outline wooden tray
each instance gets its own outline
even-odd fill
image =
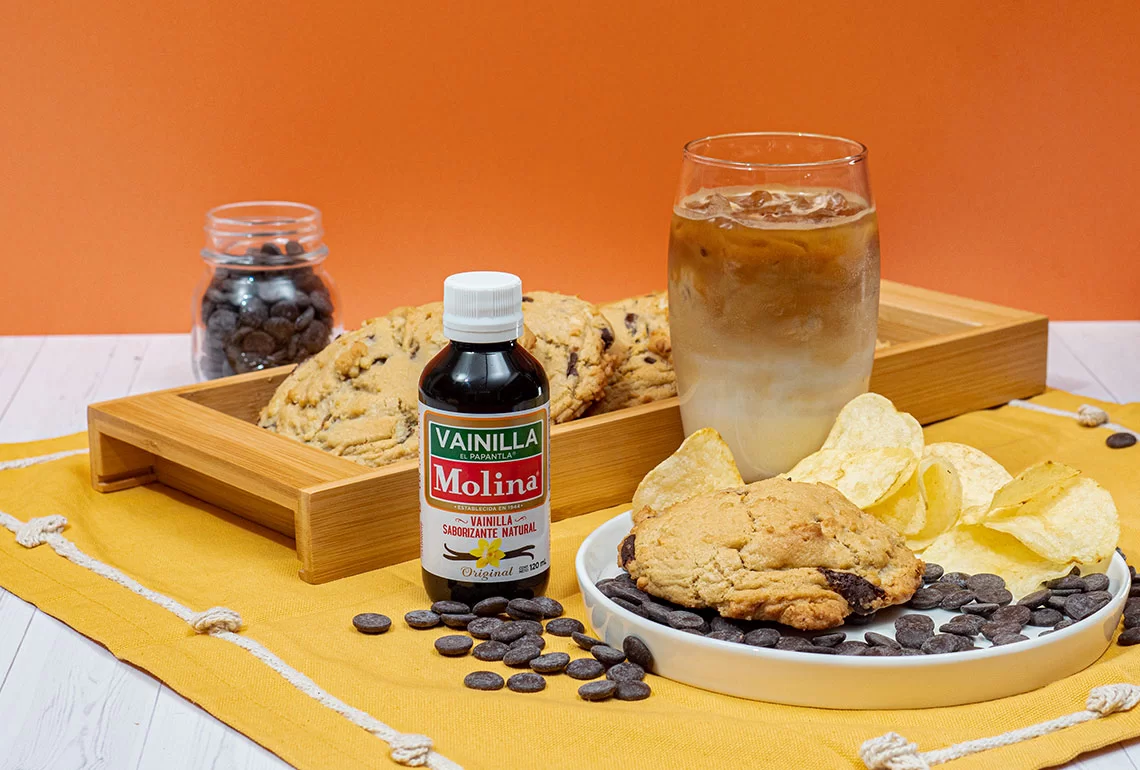
[[[295,539],[303,580],[318,584],[419,556],[418,465],[414,459],[373,470],[256,427],[257,414],[292,367],[285,367],[91,405],[88,412],[93,487],[105,493],[158,481]],[[882,286],[879,337],[891,344],[877,352],[870,386],[925,423],[1040,393],[1045,387],[1048,325],[1044,316],[885,281]],[[677,448],[683,436],[677,401],[672,399],[556,426],[551,430],[552,517],[558,520],[628,501],[643,475]]]

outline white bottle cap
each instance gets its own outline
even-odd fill
[[[444,281],[444,295],[443,332],[448,339],[461,342],[490,343],[517,339],[523,332],[522,295],[520,278],[510,273],[486,271],[476,271],[451,275]]]

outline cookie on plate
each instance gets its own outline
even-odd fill
[[[526,329],[520,343],[542,364],[550,384],[551,393],[550,410],[552,422],[559,423],[574,419],[602,397],[614,365],[614,331],[604,316],[590,303],[577,297],[541,291],[523,294],[523,312]]]
[[[298,366],[280,386],[260,416],[259,425],[318,448],[368,466],[377,466],[417,456],[418,380],[424,366],[447,343],[442,332],[442,302],[416,307],[401,307],[380,318],[372,319],[356,330],[339,337],[319,353]]]
[[[668,298],[664,290],[644,295],[625,299],[600,306],[599,310],[614,329],[615,339],[614,351],[618,358],[603,398],[591,408],[591,413],[604,413],[676,396],[675,376],[672,363],[668,319]]]
[[[826,485],[796,483],[778,477],[731,489],[703,494],[660,511],[644,512],[619,549],[618,561],[647,593],[690,608],[715,608],[723,617],[779,622],[805,631],[836,627],[852,612],[863,614],[907,601],[922,584],[924,565],[906,546],[902,537]]]

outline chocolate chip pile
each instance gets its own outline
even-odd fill
[[[1088,617],[1111,602],[1108,577],[1099,573],[1081,577],[1077,567],[1067,576],[1047,582],[1044,588],[1014,601],[1001,576],[985,573],[970,575],[958,572],[945,572],[940,565],[927,564],[922,587],[914,595],[907,606],[916,610],[941,609],[960,613],[938,626],[932,617],[917,613],[900,614],[894,621],[894,637],[874,632],[865,632],[863,640],[848,639],[846,631],[834,630],[811,637],[782,632],[775,624],[729,620],[711,611],[693,611],[656,598],[637,588],[627,573],[594,584],[610,601],[637,615],[681,631],[720,640],[754,646],[830,655],[899,656],[948,653],[976,649],[975,640],[980,635],[997,647],[1027,640],[1030,627],[1045,629],[1035,634],[1041,637]],[[1121,644],[1140,643],[1140,589],[1132,588],[1135,604],[1131,622],[1126,614],[1126,632],[1137,631]],[[874,614],[849,616],[844,627],[865,625],[875,620]]]
[[[201,317],[204,328],[199,370],[204,377],[214,378],[302,361],[325,347],[330,340],[334,326],[334,310],[328,287],[310,265],[259,270],[230,267],[217,268],[201,302]],[[266,243],[250,255],[260,264],[280,259],[283,265],[303,255],[303,247],[295,241],[288,241],[284,254],[274,243]]]
[[[499,690],[505,686],[514,692],[529,693],[545,690],[547,676],[562,674],[574,679],[588,681],[577,690],[583,700],[594,702],[613,698],[630,701],[642,700],[649,697],[652,688],[642,680],[653,665],[653,657],[645,643],[635,636],[626,637],[620,650],[585,634],[584,623],[565,616],[562,604],[548,597],[509,600],[503,596],[481,600],[473,606],[457,601],[436,601],[429,610],[408,611],[403,620],[411,629],[424,630],[443,627],[467,632],[440,636],[434,642],[435,651],[446,657],[471,656],[480,661],[501,663],[510,668],[530,670],[514,674],[505,680],[500,674],[485,670],[473,671],[464,677],[464,686],[477,690]],[[385,633],[392,623],[387,617],[374,613],[363,613],[353,617],[353,626],[363,634]],[[591,657],[573,658],[566,652],[544,652],[547,634],[572,638],[578,647],[589,652]]]

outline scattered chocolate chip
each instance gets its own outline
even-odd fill
[[[531,600],[540,607],[544,619],[558,618],[564,614],[564,606],[559,602],[549,597],[541,596]]]
[[[565,673],[572,678],[582,680],[595,679],[605,673],[605,666],[598,661],[592,658],[583,658],[573,660],[566,666]]]
[[[804,638],[791,636],[793,637],[781,637],[774,646],[774,649],[792,651],[803,651],[813,649],[813,645]]]
[[[437,638],[434,643],[435,648],[441,655],[449,657],[456,657],[465,655],[472,649],[473,643],[472,639],[468,636],[462,635],[448,635]]]
[[[515,622],[508,621],[503,623],[499,626],[491,631],[490,638],[493,640],[509,644],[526,635],[527,631],[524,627]]]
[[[405,623],[409,626],[416,629],[429,629],[440,625],[441,619],[439,615],[428,610],[418,610],[406,613],[404,617]]]
[[[1043,589],[1033,592],[1025,596],[1016,603],[1019,605],[1028,607],[1032,610],[1043,606],[1052,595],[1050,589]]]
[[[1001,606],[1007,605],[1011,603],[1013,598],[1011,592],[1007,589],[981,589],[974,592],[977,603],[992,603]]]
[[[1106,574],[1100,573],[1093,573],[1082,577],[1085,592],[1106,591],[1109,586],[1109,580]]]
[[[610,600],[620,607],[636,615],[643,617],[648,617],[648,614],[642,605],[629,601],[621,597],[614,597]]]
[[[636,701],[643,700],[649,697],[651,693],[651,689],[648,684],[642,681],[619,681],[616,687],[615,696],[617,700],[628,701]]]
[[[995,590],[1005,588],[1005,580],[996,574],[986,573],[978,573],[967,578],[966,583],[967,588],[974,591],[981,590]]]
[[[1060,596],[1052,595],[1046,602],[1046,606],[1053,609],[1056,609],[1063,612],[1065,604],[1067,600],[1067,596]]]
[[[902,650],[889,647],[882,647],[870,646],[861,655],[865,657],[877,657],[898,656],[902,655]]]
[[[647,617],[651,620],[659,624],[668,625],[668,614],[672,611],[663,605],[651,601],[649,602],[643,602],[641,606]]]
[[[961,615],[952,619],[938,628],[939,632],[971,637],[977,636],[980,632],[981,625],[984,625],[984,620],[977,616]]]
[[[467,614],[471,612],[470,606],[461,602],[447,600],[435,601],[431,606],[431,611],[439,615],[450,614]]]
[[[900,647],[900,643],[890,637],[874,632],[866,632],[864,637],[867,644],[874,647],[888,647],[896,649]]]
[[[733,643],[742,643],[744,635],[743,631],[737,628],[719,628],[721,629],[711,630],[705,635],[708,638]]]
[[[489,640],[474,646],[472,650],[472,655],[477,659],[483,661],[501,661],[509,648],[507,644],[499,641]]]
[[[972,646],[972,643],[966,638],[962,636],[954,634],[937,634],[929,638],[921,645],[920,649],[923,654],[942,654],[956,652],[963,650],[967,646]]]
[[[994,636],[991,641],[994,647],[1015,643],[1027,640],[1029,638],[1020,633],[1002,633]]]
[[[440,616],[443,624],[447,627],[453,629],[459,629],[466,630],[470,622],[478,618],[473,614],[467,613],[465,614],[444,614]]]
[[[508,599],[504,597],[491,597],[482,600],[475,604],[471,611],[478,616],[495,616],[506,612],[508,603]]]
[[[1046,607],[1037,609],[1032,611],[1028,625],[1043,627],[1050,627],[1054,626],[1063,619],[1062,613],[1055,609]]]
[[[850,640],[842,642],[833,648],[837,654],[843,655],[856,656],[862,655],[870,647],[866,643],[856,640]]]
[[[466,629],[471,636],[477,639],[490,639],[493,631],[503,625],[504,621],[496,617],[476,617],[467,624]]]
[[[1127,611],[1123,613],[1123,624],[1126,629],[1136,627],[1140,627],[1140,611],[1133,610],[1131,611]]]
[[[1021,629],[1020,625],[1012,623],[995,623],[991,622],[982,626],[981,631],[982,635],[986,638],[992,641],[997,636],[1004,634],[1019,634]]]
[[[622,648],[628,660],[646,670],[652,670],[654,660],[651,652],[646,644],[643,640],[636,636],[626,636],[623,641]]]
[[[540,622],[532,620],[516,620],[507,622],[512,622],[518,627],[523,629],[525,634],[539,636],[543,635],[545,630],[543,626]]]
[[[536,657],[530,661],[530,665],[533,670],[539,673],[546,674],[559,673],[565,670],[570,661],[570,657],[567,653],[559,652],[553,652]]]
[[[476,671],[467,674],[464,680],[464,685],[471,689],[486,691],[492,691],[501,689],[504,685],[504,680],[499,674],[488,671]]]
[[[811,654],[834,655],[838,654],[834,648],[814,645],[809,645],[808,647],[803,649],[803,651]]]
[[[835,632],[817,636],[810,639],[813,645],[825,647],[834,647],[846,640],[846,634],[841,632]]]
[[[1111,601],[1111,594],[1104,591],[1096,591],[1091,593],[1076,594],[1067,598],[1064,611],[1072,619],[1079,621],[1090,616],[1104,607]]]
[[[617,682],[628,681],[640,681],[644,679],[646,673],[644,668],[637,664],[629,662],[623,662],[610,667],[606,673],[606,678]]]
[[[1053,589],[1053,597],[1066,597],[1083,592],[1083,585],[1078,588],[1073,588]]]
[[[1068,575],[1063,577],[1050,580],[1045,583],[1046,588],[1057,590],[1075,589],[1079,591],[1084,590],[1084,581],[1077,576],[1072,575]]]
[[[597,639],[580,632],[575,632],[571,634],[572,640],[581,648],[585,650],[589,650],[594,646],[605,643],[601,640]]]
[[[590,650],[591,655],[608,668],[622,662],[626,659],[624,652],[604,644],[599,644],[593,646]]]
[[[575,632],[583,632],[585,629],[584,624],[576,619],[563,617],[551,620],[546,625],[546,630],[552,635],[564,637],[569,637]]]
[[[951,583],[960,588],[967,588],[970,575],[960,572],[949,572],[943,574],[939,581],[946,583]]]
[[[546,681],[544,677],[538,674],[529,672],[512,675],[507,681],[507,688],[515,692],[524,693],[530,693],[539,692],[545,689],[546,685]]]
[[[894,627],[897,632],[903,630],[913,630],[933,632],[935,624],[932,618],[928,616],[914,613],[907,613],[897,617],[894,622]]]
[[[371,613],[362,613],[353,617],[352,622],[356,630],[364,634],[373,635],[383,634],[389,630],[391,626],[391,619],[383,614]]]
[[[679,629],[703,629],[706,625],[705,619],[695,613],[682,610],[678,610],[669,613],[669,625],[674,628]]]
[[[1054,625],[1053,630],[1061,630],[1070,626],[1076,622],[1069,618],[1065,618],[1059,622]]]
[[[1107,437],[1105,441],[1106,446],[1113,449],[1118,449],[1130,447],[1137,443],[1137,439],[1135,435],[1131,433],[1122,432],[1118,432]]]
[[[942,566],[935,563],[927,563],[924,568],[923,579],[924,583],[930,583],[940,580],[944,573],[944,570]]]
[[[541,651],[537,646],[529,645],[514,646],[510,647],[503,655],[502,662],[509,667],[520,668],[529,667],[530,662],[541,655]]]
[[[1140,643],[1140,628],[1130,628],[1122,632],[1117,639],[1117,644],[1124,646],[1131,646]]]
[[[521,599],[512,599],[508,603],[506,611],[511,618],[518,620],[540,620],[543,616],[542,607],[532,600],[519,598]]]
[[[963,606],[975,600],[975,592],[963,589],[944,595],[940,604],[941,608],[948,610],[956,610]]]
[[[907,605],[913,608],[922,610],[935,608],[940,604],[942,597],[941,591],[931,588],[924,588],[916,590]]]
[[[512,648],[523,646],[530,646],[535,647],[541,651],[545,648],[546,642],[543,637],[532,634],[526,634],[508,645]]]
[[[1028,607],[1017,605],[1011,605],[998,608],[990,617],[991,622],[1000,623],[1013,623],[1019,626],[1023,626],[1027,624],[1031,618],[1032,612]]]
[[[579,697],[586,701],[594,702],[607,700],[614,695],[617,689],[618,683],[607,680],[590,682],[579,687],[578,692]]]
[[[775,646],[781,640],[781,635],[778,630],[771,628],[760,628],[747,632],[744,636],[743,643],[747,645],[766,648]]]
[[[999,608],[999,605],[995,603],[975,603],[966,605],[960,608],[962,612],[978,616],[990,616],[995,610]]]

